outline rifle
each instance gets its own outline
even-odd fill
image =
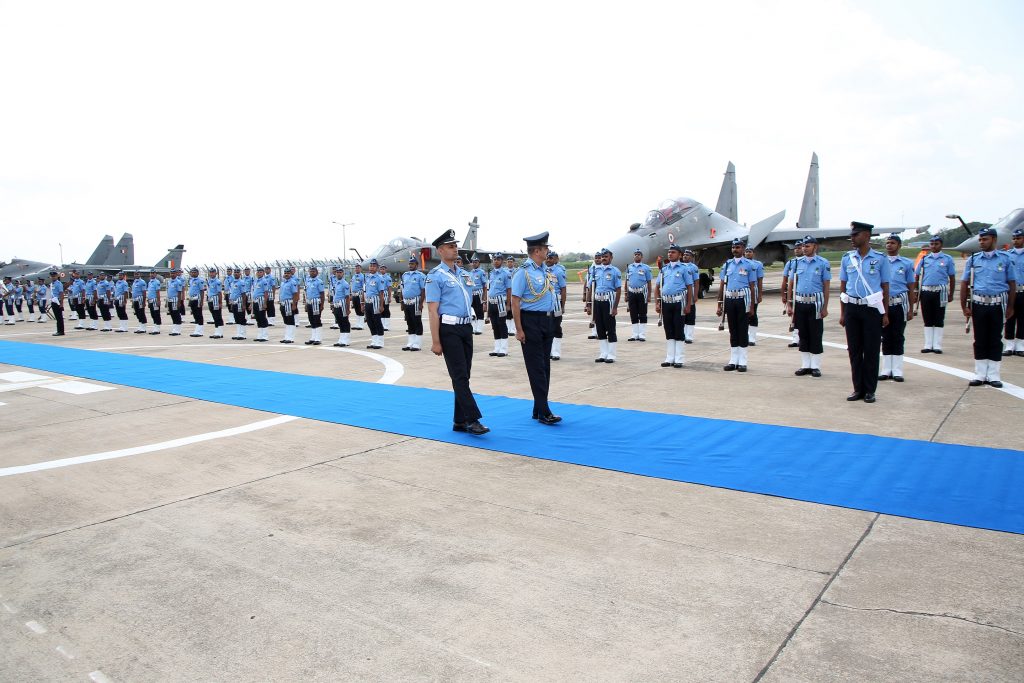
[[[788,312],[790,317],[789,330],[791,333],[795,328],[795,294],[797,286],[797,275],[794,269],[789,282],[790,292],[791,293],[788,297]]]
[[[719,300],[719,304],[722,308],[722,314],[719,326],[717,331],[724,331],[726,318],[725,301],[725,288],[727,284],[727,278],[726,271],[727,269],[723,268],[721,287],[721,297]]]
[[[917,317],[920,304],[921,290],[925,266],[925,262],[923,257],[920,264],[920,269],[918,273],[916,285],[916,295],[913,307],[913,315]]]
[[[973,316],[973,309],[972,302],[973,298],[974,276],[974,254],[972,254],[970,261],[970,272],[969,287],[967,297],[967,306],[972,315],[967,318],[965,329],[965,335],[970,333]]]

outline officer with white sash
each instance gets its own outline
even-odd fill
[[[870,247],[872,225],[860,222],[851,222],[851,238],[854,248],[842,257],[840,276],[840,298],[841,304],[840,325],[845,328],[854,390],[847,398],[847,402],[862,400],[866,403],[874,403],[879,373],[879,357],[882,329],[889,324],[888,308],[891,267],[888,258]]]

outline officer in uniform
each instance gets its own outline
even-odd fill
[[[35,298],[38,309],[38,316],[36,320],[37,323],[42,323],[46,321],[46,315],[49,304],[49,289],[46,285],[44,277],[38,277],[35,286],[31,289]]]
[[[432,242],[443,262],[431,270],[425,281],[425,297],[428,307],[433,353],[444,358],[452,383],[454,394],[453,431],[481,435],[491,431],[480,422],[482,415],[473,396],[470,384],[473,350],[472,278],[468,272],[458,270],[454,260],[458,254],[458,245],[454,230],[450,229]]]
[[[381,325],[384,331],[389,331],[390,327],[392,291],[393,281],[389,273],[386,265],[381,264],[378,269],[377,273],[381,291],[384,294],[380,318]],[[461,268],[461,259],[459,265]]]
[[[648,302],[651,297],[652,282],[653,278],[651,269],[643,261],[643,251],[637,248],[634,252],[634,260],[627,268],[627,308],[630,315],[632,330],[632,336],[626,341],[646,341],[645,330],[647,322]]]
[[[24,299],[27,305],[29,315],[28,322],[36,322],[35,309],[35,299],[34,295],[35,287],[30,279],[20,281],[21,291],[21,295]],[[23,320],[20,307],[18,308],[19,316],[19,320]]]
[[[180,310],[180,302],[184,294],[184,287],[183,280],[179,279],[177,269],[172,269],[167,278],[167,298],[166,302],[168,313],[171,319],[172,324],[169,336],[180,336],[181,332],[182,318]]]
[[[930,245],[931,252],[921,259],[917,267],[917,276],[920,283],[920,307],[924,328],[924,347],[920,352],[941,354],[946,308],[947,303],[953,300],[956,281],[956,267],[952,257],[942,252],[943,238],[937,235],[931,238]]]
[[[160,305],[161,289],[161,283],[156,272],[154,271],[150,273],[150,279],[146,286],[146,299],[150,317],[152,321],[151,329],[149,331],[149,335],[159,335],[162,322]]]
[[[791,290],[784,298],[790,303],[788,311],[798,332],[801,366],[794,374],[798,376],[809,375],[816,378],[821,376],[821,364],[823,352],[823,340],[824,320],[827,316],[830,293],[831,267],[828,261],[816,253],[818,244],[816,238],[809,235],[802,239],[802,255],[793,265],[787,282]]]
[[[146,282],[143,278],[141,272],[136,271],[131,286],[131,291],[133,310],[138,322],[138,326],[134,332],[137,334],[145,334],[147,331],[146,327],[148,322],[146,314],[146,297],[147,287]]]
[[[473,283],[473,298],[472,303],[475,316],[473,334],[476,335],[481,335],[483,330],[485,313],[484,315],[483,304],[485,297],[484,291],[487,281],[487,274],[480,266],[480,258],[474,255],[471,261],[471,268],[470,272]]]
[[[204,324],[203,301],[204,293],[207,287],[206,282],[199,274],[199,269],[196,267],[191,267],[189,273],[189,277],[187,283],[187,294],[189,309],[192,315],[195,327],[193,333],[189,337],[202,337]]]
[[[551,373],[551,353],[553,340],[555,314],[560,308],[560,299],[556,289],[556,276],[548,270],[544,263],[548,250],[547,242],[549,233],[545,232],[526,239],[528,258],[524,265],[513,275],[511,289],[513,314],[518,323],[516,337],[521,344],[526,369],[534,400],[532,417],[545,425],[555,425],[563,419],[552,413],[548,401]]]
[[[493,266],[487,286],[486,291],[488,306],[487,314],[490,321],[495,342],[494,350],[488,354],[493,357],[506,357],[508,352],[508,341],[509,333],[507,323],[507,314],[511,309],[511,274],[504,266],[504,256],[500,252],[492,255],[492,262]]]
[[[73,318],[77,323],[74,329],[86,329],[83,322],[86,318],[85,299],[85,282],[80,276],[77,270],[73,270],[71,276],[71,284],[70,288],[71,298],[71,308],[75,314]]]
[[[112,295],[114,286],[112,282],[108,280],[106,273],[101,272],[95,285],[95,295],[96,305],[99,311],[100,317],[104,322],[101,332],[108,332],[112,331],[111,320],[111,307]]]
[[[127,333],[128,321],[127,307],[131,288],[126,278],[126,273],[122,271],[117,274],[117,279],[114,284],[113,295],[113,300],[114,306],[119,323],[116,333]]]
[[[407,344],[401,350],[412,351],[419,351],[421,347],[421,338],[423,334],[422,309],[424,301],[426,276],[418,270],[420,262],[415,258],[409,258],[408,271],[402,275],[401,285],[402,299],[402,305],[407,327]],[[476,319],[473,323],[473,333],[476,334]],[[476,282],[474,278],[474,292]]]
[[[756,346],[758,328],[759,324],[757,312],[758,306],[763,301],[763,289],[764,267],[762,262],[754,258],[754,250],[748,246],[745,248],[744,257],[753,264],[757,277],[757,281],[752,306],[753,313],[750,319],[748,328],[749,346]]]
[[[252,292],[254,281],[250,267],[245,267],[241,279],[243,283],[242,296],[244,304],[244,309],[247,319],[245,323],[247,325],[252,312]],[[238,276],[236,271],[236,278]]]
[[[841,262],[840,283],[840,298],[841,304],[840,325],[845,327],[854,392],[847,397],[847,401],[863,400],[867,403],[874,403],[879,371],[879,355],[882,331],[889,324],[888,307],[891,270],[889,259],[870,247],[872,225],[860,222],[851,222],[851,241],[854,248],[844,255]]]
[[[2,303],[4,310],[4,325],[12,325],[16,324],[15,319],[14,312],[15,292],[11,276],[5,276],[0,287],[0,297],[2,297]]]
[[[506,314],[506,324],[508,332],[511,336],[516,336],[516,326],[513,314],[509,304]],[[518,269],[515,258],[513,256],[509,256],[506,260],[505,267],[509,275],[509,283]],[[505,352],[507,355],[507,346]]]
[[[332,346],[339,347],[348,347],[350,343],[351,324],[348,317],[351,303],[351,291],[349,282],[344,279],[344,269],[338,265],[334,270],[331,289],[332,312],[334,316],[335,324],[332,328],[337,328],[339,332],[339,340]]]
[[[209,337],[213,339],[219,339],[223,337],[223,295],[224,285],[219,276],[219,271],[215,268],[210,268],[206,282],[206,294],[207,306],[213,320],[214,327],[214,331]]]
[[[352,304],[354,312],[359,317],[355,324],[351,328],[358,330],[363,330],[365,323],[365,314],[363,306],[364,277],[361,264],[356,264],[354,268],[354,272],[351,279],[350,287],[352,295]]]
[[[567,295],[567,287],[566,268],[559,263],[559,255],[554,251],[549,249],[545,262],[549,271],[555,275],[554,285],[556,289],[556,295],[559,301],[559,305],[553,317],[553,338],[550,359],[558,361],[560,358],[563,335],[562,324]]]
[[[584,309],[589,318],[589,328],[588,339],[597,339],[596,327],[594,318],[593,295],[598,270],[602,268],[603,262],[603,254],[600,249],[594,253],[592,262],[588,267],[585,279],[585,284],[583,300],[584,304]]]
[[[92,272],[87,272],[85,278],[85,285],[84,308],[89,320],[89,322],[85,329],[90,330],[96,330],[98,327],[98,317],[96,295],[96,288],[97,282],[95,276]]]
[[[278,343],[293,344],[296,327],[295,315],[299,308],[299,282],[293,267],[289,266],[283,270],[283,278],[280,289],[280,310],[284,327],[284,338]]]
[[[310,339],[303,343],[307,345],[321,345],[322,325],[321,319],[325,296],[325,289],[324,282],[320,279],[318,268],[314,266],[310,266],[304,283],[306,304],[305,308],[311,329]]]
[[[385,294],[384,290],[390,278],[386,279],[379,274],[379,267],[376,259],[371,259],[369,263],[369,273],[365,275],[363,282],[364,283],[363,296],[365,308],[367,326],[370,332],[370,343],[366,348],[377,349],[383,348],[383,342],[384,328],[381,315],[385,306]]]
[[[685,334],[684,319],[691,309],[697,291],[692,272],[680,259],[684,252],[680,246],[673,243],[668,248],[668,262],[662,265],[655,290],[656,310],[661,316],[666,339],[666,357],[660,367],[682,368],[685,362]]]
[[[692,279],[693,287],[690,291],[688,299],[689,304],[689,312],[683,315],[683,322],[684,344],[693,344],[696,320],[697,303],[700,296],[700,269],[694,261],[694,252],[689,249],[683,249],[682,254],[682,263],[688,269]]]
[[[786,262],[782,272],[782,280],[781,293],[784,310],[791,313],[794,302],[788,298],[791,291],[789,284],[789,279],[798,261],[804,255],[803,238],[799,238],[793,245],[794,256]],[[788,345],[789,348],[797,348],[800,346],[799,341],[799,330],[793,325],[791,342]]]
[[[601,268],[595,270],[596,277],[593,288],[593,313],[597,335],[600,342],[600,353],[594,362],[614,363],[616,359],[616,346],[617,342],[616,323],[617,309],[621,299],[622,278],[619,270],[610,264],[613,254],[606,248],[601,250],[602,261]]]
[[[903,242],[898,234],[894,233],[886,237],[885,248],[891,271],[891,280],[889,290],[889,323],[882,331],[882,369],[878,379],[904,382],[903,368],[906,324],[913,318],[913,310],[917,297],[914,262],[908,258],[898,255]]]
[[[335,289],[337,279],[344,276],[339,274],[340,267],[334,266],[328,276],[327,287],[327,291],[333,303],[333,296]],[[330,329],[334,330],[341,329],[336,320],[334,323],[330,325]]]
[[[270,266],[264,266],[264,287],[266,307],[265,308],[269,326],[276,326],[275,322],[276,312],[275,308],[276,292],[279,284]]]
[[[17,321],[24,321],[23,312],[22,314],[24,295],[24,286],[23,281],[19,280],[14,283],[13,291],[14,293],[14,308],[17,314]]]
[[[246,339],[246,332],[245,328],[247,324],[246,304],[248,299],[245,288],[246,280],[242,277],[239,269],[234,269],[233,275],[230,279],[230,290],[228,291],[229,307],[232,313],[234,322],[236,326],[236,331],[232,339],[238,341]]]
[[[256,272],[256,276],[253,281],[253,288],[251,294],[251,305],[253,313],[257,323],[257,335],[254,339],[255,342],[264,342],[268,341],[268,330],[269,324],[267,314],[267,290],[268,284],[265,276],[266,272],[262,267],[258,267]]]
[[[1014,247],[1007,252],[1011,260],[1013,269],[1012,271],[1016,285],[1016,293],[1011,293],[1014,303],[1012,309],[1014,314],[1007,317],[1004,339],[1003,356],[1015,355],[1024,358],[1024,228],[1018,228],[1013,231],[1012,236]]]
[[[56,325],[56,330],[53,336],[65,336],[63,312],[64,290],[63,284],[59,278],[59,273],[56,271],[50,271],[51,282],[49,290],[49,298],[50,306]]]
[[[975,378],[968,383],[970,387],[987,384],[996,388],[1002,388],[1000,373],[1004,316],[1008,318],[1014,315],[1015,294],[1017,284],[1010,256],[1007,251],[996,251],[997,231],[990,227],[978,232],[980,251],[970,255],[964,270],[960,295],[960,301],[963,312],[968,321],[973,320],[974,338]]]
[[[722,369],[729,371],[747,372],[749,336],[749,322],[753,314],[752,306],[756,299],[755,291],[757,283],[756,267],[744,257],[745,242],[738,238],[733,240],[731,248],[733,257],[722,266],[718,305],[718,316],[726,315],[728,321],[731,353],[729,363]]]

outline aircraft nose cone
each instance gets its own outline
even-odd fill
[[[979,251],[979,245],[977,236],[968,239],[951,249],[956,251],[967,252]]]

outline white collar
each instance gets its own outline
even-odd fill
[[[982,251],[981,254],[983,258],[991,258],[995,257],[996,253],[997,253],[995,249],[991,251]]]

